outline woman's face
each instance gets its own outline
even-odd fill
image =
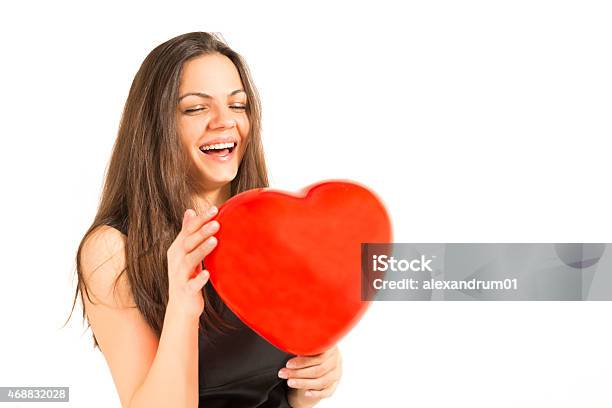
[[[177,115],[178,132],[183,146],[192,165],[192,174],[205,190],[214,190],[222,187],[234,179],[247,144],[250,124],[246,113],[247,95],[244,91],[238,71],[230,59],[221,54],[215,53],[194,58],[184,64],[179,87],[179,101]]]

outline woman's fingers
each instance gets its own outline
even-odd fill
[[[183,248],[186,253],[190,253],[196,248],[206,239],[217,232],[218,232],[220,226],[218,221],[213,220],[206,223],[198,229],[183,239]]]
[[[183,260],[184,264],[184,270],[188,271],[189,275],[187,279],[191,278],[194,270],[202,261],[204,257],[208,255],[215,247],[218,241],[215,236],[211,236],[203,242],[192,251],[184,256]]]
[[[193,209],[189,209],[185,212],[183,220],[182,228],[180,234],[182,234],[184,238],[192,234],[202,227],[204,223],[208,221],[217,214],[218,210],[216,206],[210,206],[204,214],[197,215]]]
[[[207,282],[210,276],[208,271],[204,269],[195,277],[188,282],[188,284],[191,290],[196,291],[200,291],[204,286]]]
[[[212,251],[217,244],[217,239],[212,235],[217,231],[219,226],[217,221],[212,222],[211,218],[217,213],[216,207],[212,207],[206,214],[197,216],[193,209],[186,210],[182,221],[181,230],[167,250],[168,278],[169,291],[168,306],[187,314],[188,316],[199,317],[204,309],[205,303],[202,289],[209,279],[209,271],[203,271],[202,259]]]
[[[332,395],[335,391],[337,387],[338,383],[338,381],[334,381],[331,385],[321,390],[307,390],[304,394],[308,397],[319,399],[326,398]]]
[[[279,373],[280,378],[299,378],[312,379],[321,377],[329,372],[335,368],[336,362],[332,359],[327,359],[318,364],[312,365],[307,367],[298,369],[294,369],[282,368]]]
[[[187,209],[184,214],[182,223],[182,227],[181,230],[186,230],[186,228],[192,218],[196,216],[196,214],[194,210],[192,209]]]
[[[171,253],[177,255],[179,263],[177,270],[178,274],[182,279],[189,280],[197,275],[201,272],[201,268],[197,268],[204,257],[210,253],[217,243],[217,239],[212,235],[219,230],[219,222],[214,220],[206,222],[218,212],[217,207],[213,206],[208,209],[207,213],[200,215],[196,215],[193,209],[186,210],[183,220],[182,228],[177,238],[169,250],[169,258]]]
[[[333,357],[332,355],[336,353],[337,347],[335,346],[318,355],[310,356],[298,356],[291,359],[287,361],[286,366],[287,368],[294,369],[304,368],[321,364],[324,361]]]
[[[302,390],[306,397],[320,399],[332,395],[342,374],[342,369],[341,356],[336,345],[323,353],[313,356],[297,356],[289,360],[286,365],[287,368],[282,368],[279,372],[279,377],[288,379],[287,383],[289,387]]]
[[[336,369],[329,372],[318,378],[311,379],[301,378],[290,378],[287,383],[289,387],[298,389],[315,390],[321,390],[326,388],[332,385],[335,381],[339,380],[339,376]]]

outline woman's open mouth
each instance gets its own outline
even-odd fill
[[[225,143],[218,143],[207,145],[200,146],[199,149],[203,154],[212,159],[219,161],[227,161],[234,155],[232,154],[237,146],[237,142],[227,142]]]

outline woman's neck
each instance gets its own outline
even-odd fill
[[[220,188],[212,190],[205,191],[201,193],[196,196],[196,200],[198,209],[197,212],[200,213],[204,211],[213,204],[218,207],[222,205],[226,200],[230,198],[231,190],[231,186],[229,182]]]

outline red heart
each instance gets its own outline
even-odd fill
[[[375,195],[363,186],[347,181],[328,181],[312,185],[295,194],[266,188],[255,189],[237,195],[226,201],[219,209],[217,217],[221,227],[217,235],[218,245],[204,260],[215,289],[226,304],[244,323],[272,344],[289,353],[300,355],[315,355],[331,347],[362,317],[370,302],[361,300],[361,242],[391,242],[390,219],[383,205]]]

